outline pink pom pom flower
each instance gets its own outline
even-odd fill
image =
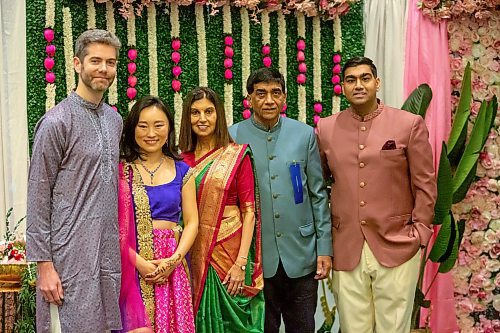
[[[232,47],[228,46],[226,46],[224,52],[225,56],[228,58],[232,58],[234,55],[234,51]]]
[[[332,70],[334,74],[340,74],[341,72],[341,66],[339,64],[335,64],[337,65],[334,65]]]
[[[231,80],[233,77],[233,73],[230,69],[226,69],[224,73],[224,76],[226,80]]]
[[[250,118],[251,116],[251,111],[249,109],[245,109],[243,112],[243,118],[246,119]]]
[[[301,62],[305,61],[305,53],[302,51],[298,51],[297,54],[297,62]]]
[[[135,87],[137,83],[137,77],[136,77],[132,75],[128,77],[128,85],[131,87]]]
[[[45,69],[49,71],[54,67],[55,63],[54,59],[50,57],[48,57],[44,59],[44,65]]]
[[[52,72],[46,72],[45,75],[45,80],[49,83],[54,83],[56,78],[54,73]]]
[[[250,108],[250,104],[249,102],[246,98],[244,99],[243,100],[243,105],[245,109],[249,109]]]
[[[128,58],[132,61],[134,61],[137,57],[138,53],[136,49],[130,49],[127,54]]]
[[[51,42],[55,39],[54,38],[55,34],[53,29],[48,28],[46,29],[45,29],[43,33],[44,35],[45,40],[50,43]]]
[[[174,76],[175,77],[179,77],[181,75],[182,71],[181,67],[179,66],[174,66],[172,69],[172,73]]]
[[[305,62],[301,62],[300,64],[299,62],[298,69],[300,73],[306,73],[307,71],[307,66]]]
[[[174,51],[178,51],[179,50],[181,46],[181,42],[180,39],[173,39],[171,45],[171,46]]]
[[[317,125],[317,124],[321,118],[319,115],[315,114],[313,117],[314,124]]]
[[[179,92],[181,88],[181,82],[178,80],[174,79],[171,84],[172,88],[175,92]]]
[[[263,65],[266,67],[271,67],[272,63],[272,61],[271,57],[267,56],[263,58]]]
[[[127,89],[127,97],[131,100],[133,100],[137,95],[137,90],[135,88],[131,87],[130,87],[128,88]]]
[[[314,104],[313,109],[314,107],[314,112],[317,113],[321,113],[323,110],[322,104],[318,102]]]
[[[337,85],[335,84],[340,84],[341,80],[339,75],[334,75],[331,80],[332,84]]]
[[[304,51],[306,46],[305,41],[302,39],[301,39],[297,41],[297,49],[300,51]]]
[[[178,64],[180,62],[181,56],[179,52],[175,51],[173,52],[172,52],[171,56],[171,60],[176,64]]]
[[[335,54],[333,57],[333,61],[335,64],[339,64],[341,61],[341,56],[339,54]]]
[[[262,54],[265,55],[269,55],[271,51],[270,45],[267,45],[267,44],[263,46],[262,49]]]
[[[305,74],[301,73],[297,75],[297,77],[296,82],[301,85],[305,84],[306,82],[306,78]]]
[[[130,62],[129,64],[128,62],[127,68],[130,75],[134,74],[136,72],[137,68],[136,64],[134,62]]]
[[[50,44],[46,46],[46,52],[49,57],[54,57],[56,50],[56,46],[52,44]]]
[[[233,39],[233,37],[231,36],[226,36],[224,40],[226,46],[232,46],[234,42]]]
[[[282,107],[281,112],[284,113],[287,111],[287,105],[285,102]]]
[[[342,94],[342,89],[341,85],[338,85],[338,84],[334,86],[334,92],[337,96],[338,95]]]
[[[233,67],[233,60],[230,58],[226,58],[224,61],[224,66],[227,70],[228,69]]]

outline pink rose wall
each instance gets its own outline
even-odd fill
[[[500,332],[500,322],[499,318],[500,304],[500,227],[500,116],[497,115],[494,127],[491,131],[484,150],[481,154],[477,172],[479,180],[472,185],[465,200],[453,207],[454,213],[462,219],[467,219],[463,243],[460,250],[458,262],[453,272],[455,288],[456,312],[461,332]],[[500,74],[500,12],[495,10],[477,15],[468,15],[454,16],[448,24],[450,55],[453,110],[458,103],[461,81],[466,64],[470,61],[473,71],[472,82],[473,104],[471,110],[473,122],[479,109],[481,99],[490,99],[495,95],[499,98]]]

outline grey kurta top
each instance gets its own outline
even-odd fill
[[[98,105],[87,102],[74,92],[41,118],[36,127],[29,175],[27,225],[27,260],[35,262],[52,260],[61,280],[64,293],[63,305],[58,308],[62,332],[88,332],[97,333],[122,328],[118,303],[120,287],[120,262],[117,197],[119,146],[122,128],[122,118],[108,105],[102,103]],[[50,332],[49,305],[41,298],[41,293],[37,289],[37,332]]]

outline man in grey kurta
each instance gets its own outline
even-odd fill
[[[230,134],[237,143],[246,143],[250,144],[254,157],[260,195],[262,227],[262,246],[263,262],[265,307],[265,333],[278,333],[282,316],[286,332],[315,333],[314,315],[317,303],[317,280],[326,278],[331,268],[332,243],[331,234],[331,223],[326,189],[323,179],[319,152],[313,128],[295,120],[280,117],[280,112],[286,99],[285,83],[283,77],[277,70],[262,68],[252,73],[247,82],[248,99],[254,112],[252,117],[231,127]]]
[[[120,261],[118,224],[117,191],[119,148],[122,126],[121,116],[108,105],[102,102],[103,94],[115,78],[117,54],[120,44],[115,36],[103,30],[89,30],[81,35],[76,44],[75,70],[79,73],[79,81],[77,89],[42,117],[36,126],[28,184],[27,259],[38,263],[37,300],[37,332],[87,332],[98,333],[122,328],[118,303],[120,285]]]

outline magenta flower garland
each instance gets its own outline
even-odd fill
[[[50,28],[46,28],[43,33],[44,37],[47,42],[46,48],[45,48],[47,56],[44,60],[44,66],[46,70],[45,77],[46,82],[53,84],[55,81],[56,77],[52,70],[55,66],[55,62],[54,55],[55,57],[56,48],[54,44],[52,43],[54,39],[55,35],[54,30]]]
[[[263,58],[262,61],[264,66],[268,68],[271,67],[272,63],[272,60],[270,55],[271,51],[271,48],[269,44],[264,44],[262,47],[262,54]]]
[[[297,42],[297,54],[298,70],[299,74],[297,76],[296,82],[300,85],[305,85],[306,81],[306,77],[307,67],[305,61],[305,50],[306,44],[304,39],[299,39]]]
[[[137,91],[135,87],[137,83],[137,79],[134,75],[137,69],[137,66],[135,62],[136,59],[138,54],[137,49],[132,48],[128,51],[127,55],[129,60],[128,67],[129,76],[128,79],[128,83],[129,87],[127,89],[127,96],[130,100],[134,100],[137,95]]]
[[[172,68],[172,73],[174,77],[174,78],[171,83],[172,88],[176,93],[180,92],[181,88],[181,83],[179,79],[179,77],[182,73],[182,69],[179,64],[181,59],[181,56],[179,51],[181,47],[181,42],[179,38],[173,38],[171,44],[172,49],[173,51],[171,54],[171,60],[172,60],[174,64]]]
[[[335,54],[333,57],[332,77],[331,81],[334,87],[333,88],[335,94],[337,95],[341,95],[342,93],[341,79],[340,74],[342,69],[340,64],[341,60],[341,58],[340,54]]]
[[[230,34],[229,34],[225,36],[224,41],[225,47],[224,52],[225,56],[224,65],[225,70],[224,75],[226,81],[232,81],[233,77],[233,73],[232,69],[233,65],[233,59],[232,59],[234,55],[233,44],[234,43],[233,38]],[[227,82],[230,83],[232,82]]]

